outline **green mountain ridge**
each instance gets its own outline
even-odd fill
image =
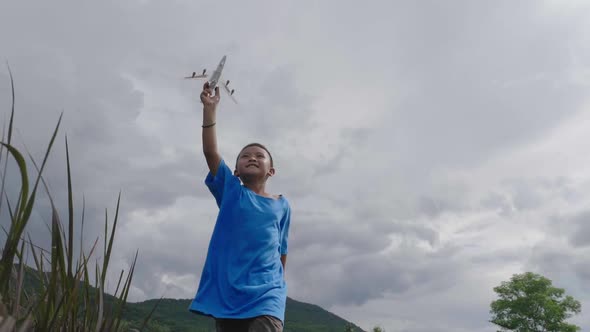
[[[210,317],[200,315],[187,311],[192,299],[178,299],[164,298],[160,299],[153,299],[137,302],[126,302],[121,318],[128,323],[130,328],[139,329],[145,319],[154,310],[150,318],[148,326],[153,326],[142,331],[149,332],[161,332],[165,331],[182,332],[215,332],[214,320]],[[287,297],[284,332],[364,332],[361,328],[346,320],[316,305],[299,301]],[[24,287],[30,294],[39,293],[43,285],[40,279],[40,274],[36,269],[26,266],[25,268]],[[118,300],[110,294],[104,293],[105,310],[109,311]],[[91,286],[89,290],[92,301],[96,300],[95,296],[97,289]]]
[[[154,307],[157,303],[157,307],[149,321],[155,322],[160,326],[171,329],[169,331],[188,332],[204,332],[215,331],[214,322],[212,318],[192,313],[187,310],[192,299],[162,299],[159,304],[157,298],[144,301],[132,303],[128,302],[122,318],[133,323],[131,325],[138,326]],[[288,298],[287,300],[284,332],[344,332],[349,325],[349,331],[363,331],[360,327],[316,305],[303,302]]]

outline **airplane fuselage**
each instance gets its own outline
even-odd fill
[[[226,60],[226,56],[223,56],[220,62],[209,80],[209,85],[211,89],[214,89],[217,85],[221,76],[222,71]]]

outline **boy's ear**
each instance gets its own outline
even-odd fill
[[[239,174],[236,168],[234,171],[234,176],[240,177],[239,176]]]
[[[270,171],[266,174],[270,177],[274,175],[275,175],[276,171],[272,166],[269,170]]]

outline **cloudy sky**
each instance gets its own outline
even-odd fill
[[[496,331],[489,322],[489,304],[495,297],[492,288],[516,273],[531,271],[543,274],[582,302],[583,313],[571,320],[586,329],[590,326],[590,111],[590,5],[582,1],[355,1],[114,1],[0,1],[0,57],[11,65],[16,87],[15,145],[28,148],[39,161],[60,114],[64,114],[57,142],[45,174],[61,211],[65,213],[65,138],[67,134],[72,163],[77,217],[81,214],[82,196],[87,204],[84,238],[88,244],[100,235],[105,207],[111,221],[119,191],[122,195],[121,212],[111,267],[112,284],[121,269],[127,269],[136,250],[140,253],[131,295],[133,302],[155,297],[191,298],[195,293],[217,209],[203,182],[207,171],[201,152],[201,106],[197,98],[202,82],[181,79],[193,71],[212,70],[223,54],[229,56],[223,76],[233,82],[239,106],[223,98],[218,113],[219,149],[231,165],[242,145],[257,140],[272,149],[278,172],[269,184],[271,191],[285,194],[293,208],[287,276],[290,297],[321,306],[367,329],[379,324],[388,331],[420,332]],[[28,230],[39,244],[48,245],[45,224],[51,219],[45,200],[40,200]],[[6,65],[0,67],[0,108],[6,125],[10,108],[10,85]],[[19,183],[12,177],[8,185],[14,194]]]

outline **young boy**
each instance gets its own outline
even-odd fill
[[[279,332],[283,330],[287,291],[284,275],[287,253],[287,244],[290,221],[290,205],[284,196],[268,194],[265,189],[266,180],[275,174],[272,157],[265,147],[257,143],[250,144],[243,148],[238,156],[233,174],[218,151],[216,133],[216,109],[220,98],[218,86],[214,95],[206,82],[200,96],[203,106],[202,144],[209,171],[205,179],[205,183],[214,197],[219,208],[219,212],[208,250],[197,293],[189,308],[192,312],[214,317],[217,332]]]

